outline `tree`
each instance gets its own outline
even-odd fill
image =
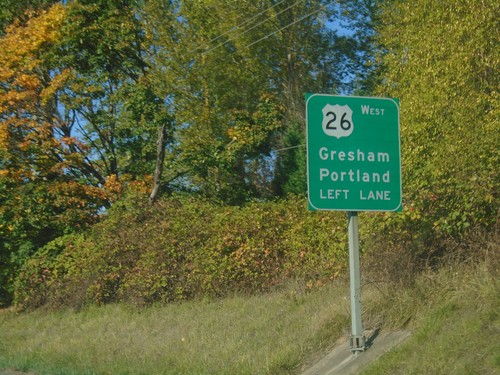
[[[498,52],[499,4],[495,1],[452,0],[445,2],[414,1],[410,3],[403,1],[387,1],[381,9],[379,34],[381,46],[380,67],[381,77],[377,94],[401,98],[401,111],[404,189],[406,193],[406,205],[424,218],[429,232],[436,231],[453,236],[459,236],[470,226],[488,226],[496,222],[498,202],[498,142],[499,116],[498,77],[499,63]]]
[[[157,54],[155,58],[157,87],[164,86],[163,93],[170,96],[179,124],[175,151],[171,152],[173,175],[182,174],[181,184],[203,194],[234,202],[253,197],[268,197],[276,192],[272,188],[286,184],[286,174],[280,160],[272,150],[288,147],[286,132],[297,132],[296,125],[304,123],[303,95],[306,91],[335,92],[346,79],[346,69],[352,69],[360,47],[354,37],[340,35],[326,28],[326,19],[339,11],[338,6],[326,1],[299,1],[295,2],[269,1],[251,3],[219,0],[200,1],[173,2],[173,7],[162,6],[160,0],[147,3],[156,10],[146,14],[151,32],[156,38]],[[236,142],[231,135],[235,124],[246,119],[248,128],[263,126],[251,120],[257,113],[263,97],[276,103],[275,120],[280,120],[280,126],[266,127],[269,132],[265,143],[253,144],[254,149],[250,152],[250,142],[245,141],[243,132],[237,140],[246,142],[245,152],[225,160],[228,145],[234,146]],[[350,1],[341,5],[347,9],[356,2]],[[274,177],[276,170],[281,170],[280,179]],[[303,125],[299,132],[305,135]],[[304,170],[305,166],[296,167]]]
[[[80,121],[78,127],[87,143],[92,147],[100,176],[99,181],[105,176],[127,174],[135,178],[153,172],[156,155],[155,141],[158,127],[168,127],[172,121],[162,99],[156,95],[148,75],[149,46],[138,15],[139,10],[137,2],[124,0],[102,1],[82,1],[73,4],[69,9],[68,22],[64,28],[64,37],[61,44],[62,64],[72,70],[74,80],[71,85],[67,85],[65,94],[62,98],[66,107],[74,112]]]
[[[250,165],[259,157],[251,148],[256,142],[263,146],[261,135],[264,128],[270,129],[273,122],[264,116],[267,122],[256,123],[255,119],[260,117],[259,108],[265,108],[273,99],[269,96],[264,97],[264,79],[256,66],[241,56],[231,56],[231,52],[224,49],[215,53],[200,53],[209,49],[202,44],[226,25],[230,19],[229,14],[222,14],[226,11],[231,12],[242,5],[234,2],[224,5],[220,2],[203,2],[185,1],[168,7],[162,2],[151,1],[144,14],[148,34],[153,35],[156,48],[151,76],[164,97],[169,97],[167,105],[175,113],[178,126],[175,136],[175,143],[167,154],[166,179],[173,181],[180,176],[178,188],[194,190],[215,198],[233,202],[244,200],[256,193],[249,176]],[[237,133],[244,123],[252,124],[254,132],[245,141],[241,132],[238,141],[230,133]]]
[[[283,136],[283,143],[286,147],[278,151],[278,159],[279,163],[274,181],[275,183],[274,191],[279,195],[294,194],[304,194],[307,190],[306,150],[305,139],[303,131],[303,125],[294,121],[289,127],[287,131]]]
[[[95,221],[98,210],[107,199],[104,187],[98,188],[81,184],[76,169],[85,166],[86,148],[79,140],[66,132],[71,125],[71,120],[60,116],[55,95],[67,79],[67,71],[53,69],[54,48],[60,37],[60,29],[66,15],[63,5],[56,5],[46,11],[42,11],[32,17],[24,24],[13,24],[6,29],[6,33],[0,40],[0,81],[0,199],[2,207],[0,211],[0,261],[2,265],[2,300],[8,299],[8,279],[17,268],[40,246],[62,234]]]
[[[64,233],[94,222],[100,210],[118,197],[122,183],[119,179],[140,179],[153,173],[157,159],[155,143],[158,128],[162,129],[164,148],[170,136],[168,128],[173,119],[162,100],[155,93],[147,75],[146,50],[145,40],[137,18],[135,5],[127,1],[81,1],[67,5],[56,4],[49,9],[36,12],[24,23],[15,23],[8,27],[0,42],[3,53],[0,57],[0,119],[0,175],[1,199],[5,201],[0,218],[4,239],[2,253],[5,261],[22,251],[21,262],[48,241]],[[39,210],[33,211],[33,202],[37,202]]]
[[[21,24],[23,24],[30,19],[30,13],[42,10],[43,9],[48,9],[52,5],[60,1],[58,0],[0,0],[0,35],[3,35],[7,26],[13,23],[15,20]]]

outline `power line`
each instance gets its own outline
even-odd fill
[[[272,152],[279,152],[288,150],[306,146],[306,144],[301,144],[299,145],[286,147],[284,148],[273,150],[270,151]]]
[[[300,18],[281,28],[253,42],[246,46],[244,47],[248,48],[258,43],[263,40],[264,40],[273,35],[293,25],[314,14],[319,12],[320,11],[325,9],[324,5],[314,11]]]
[[[274,14],[270,17],[268,17],[262,21],[256,24],[231,38],[219,44],[212,48],[207,51],[203,52],[203,54],[207,54],[229,42],[230,40],[241,36],[245,34],[266,22],[271,19],[276,17],[291,8],[297,5],[300,1],[301,0],[298,0],[293,4],[282,10],[277,13]]]
[[[207,45],[213,42],[217,41],[217,40],[233,31],[234,31],[251,22],[259,16],[263,14],[286,1],[287,0],[283,0],[273,5],[258,13],[241,23],[236,26],[233,27],[225,32],[206,42]],[[190,53],[200,49],[202,46],[200,45],[194,49],[190,51]]]

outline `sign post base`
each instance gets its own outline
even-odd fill
[[[360,352],[364,352],[366,348],[366,339],[364,335],[362,336],[350,336],[349,343],[350,341],[350,348],[351,352],[355,355],[359,353]]]

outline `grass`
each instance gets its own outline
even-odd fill
[[[112,305],[101,307],[91,307],[79,312],[68,311],[52,313],[37,312],[18,315],[12,312],[0,313],[0,368],[15,368],[53,375],[62,374],[241,374],[288,374],[297,371],[306,358],[327,345],[343,334],[343,329],[348,325],[349,311],[348,300],[342,297],[347,291],[337,285],[327,287],[308,293],[297,293],[293,291],[283,291],[268,295],[249,297],[235,297],[219,301],[203,302],[189,302],[162,307],[138,308],[122,305]]]
[[[16,313],[11,311],[0,312],[0,368],[16,368],[42,375],[139,374],[232,374],[297,374],[340,338],[348,335],[350,319],[347,282],[342,281],[306,292],[298,283],[286,290],[265,295],[246,297],[239,296],[215,301],[197,301],[146,308],[136,308],[124,305],[93,306],[80,311]],[[500,281],[497,263],[483,261],[464,265],[449,265],[438,271],[429,271],[418,276],[411,285],[402,286],[389,282],[370,282],[365,278],[362,297],[365,328],[408,329],[414,333],[406,342],[374,363],[362,374],[367,375],[427,374],[500,375]]]
[[[419,283],[412,289],[412,294],[404,293],[399,297],[399,304],[409,306],[413,304],[415,310],[411,324],[413,335],[402,345],[381,358],[364,371],[361,375],[395,375],[402,374],[406,375],[419,374],[446,375],[450,374],[459,375],[489,375],[500,374],[500,281],[497,271],[490,274],[486,264],[441,271],[421,278]],[[416,294],[423,297],[415,298]]]

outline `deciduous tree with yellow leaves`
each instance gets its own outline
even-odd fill
[[[113,1],[86,1],[72,2],[65,5],[58,3],[46,10],[32,11],[25,22],[16,21],[6,28],[5,33],[0,39],[0,188],[0,234],[1,240],[0,259],[3,271],[22,262],[41,245],[62,234],[83,227],[95,221],[101,209],[118,197],[122,188],[121,178],[128,179],[146,178],[153,172],[156,159],[155,142],[158,128],[170,125],[170,116],[152,89],[146,76],[141,32],[137,24],[135,9],[131,2],[117,0]]]

